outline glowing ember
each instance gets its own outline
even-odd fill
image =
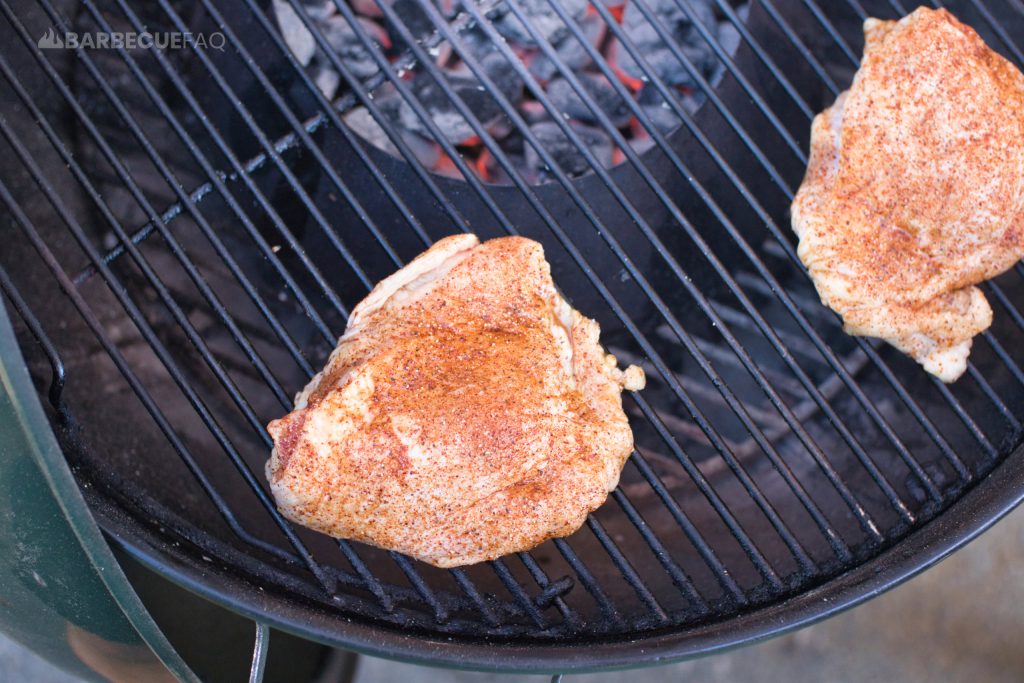
[[[552,171],[524,134],[524,125],[564,173],[572,178],[591,169],[589,162],[555,119],[564,119],[598,162],[609,167],[625,161],[624,143],[641,152],[654,144],[648,125],[664,133],[680,127],[683,112],[693,113],[703,100],[700,81],[712,82],[723,69],[702,34],[731,39],[736,29],[713,10],[716,0],[644,0],[643,6],[630,0],[516,0],[519,17],[501,0],[473,0],[511,49],[515,65],[463,8],[460,0],[348,0],[357,20],[354,27],[334,6],[333,0],[303,0],[309,22],[320,30],[335,56],[332,60],[317,47],[311,58],[304,26],[274,5],[285,40],[299,56],[298,45],[317,84],[328,98],[343,97],[354,78],[362,84],[378,74],[365,42],[369,42],[391,63],[428,115],[429,124],[387,79],[371,91],[377,110],[347,106],[344,120],[369,143],[392,154],[399,154],[391,135],[399,135],[418,160],[437,175],[464,178],[451,152],[464,162],[466,170],[488,183],[509,183],[507,163],[530,183],[553,180]],[[410,37],[430,55],[433,69],[416,61],[407,41]],[[443,39],[434,22],[442,16],[458,39],[454,45]],[[492,84],[483,83],[473,71],[482,70]],[[437,13],[426,10],[424,2],[432,3]],[[461,99],[465,107],[457,107],[452,96]]]

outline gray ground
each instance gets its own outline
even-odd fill
[[[909,583],[861,607],[795,634],[723,655],[645,671],[642,679],[654,683],[685,680],[689,683],[747,681],[784,681],[788,683],[813,683],[879,681],[890,683],[937,681],[1019,682],[1024,678],[1024,512],[1020,509],[963,551]],[[357,683],[483,683],[489,681],[547,681],[546,677],[509,676],[436,670],[363,657],[356,679]],[[0,682],[63,683],[74,680],[0,636]],[[567,676],[566,683],[607,683],[634,678],[625,673]]]

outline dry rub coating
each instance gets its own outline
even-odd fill
[[[621,390],[641,388],[645,380],[639,367],[621,371],[598,344],[599,325],[571,308],[556,291],[540,244],[516,236],[480,243],[472,234],[444,238],[400,271],[385,279],[354,309],[345,333],[326,366],[297,397],[295,410],[267,427],[276,443],[266,472],[279,508],[289,519],[327,534],[396,550],[441,567],[464,565],[531,548],[547,539],[572,534],[615,486],[633,445],[632,433],[621,405]]]
[[[1024,76],[947,11],[921,8],[897,22],[869,19],[864,26],[866,43],[863,61],[851,88],[812,122],[810,167],[792,206],[793,228],[800,239],[799,255],[808,268],[823,302],[842,315],[849,334],[882,337],[946,382],[954,381],[964,372],[973,337],[991,325],[992,311],[977,284],[1006,270],[1024,256]]]

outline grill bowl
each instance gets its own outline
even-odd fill
[[[26,324],[19,331],[28,363],[51,405],[52,424],[92,508],[112,539],[154,570],[245,615],[320,641],[386,655],[454,666],[547,671],[637,665],[708,652],[800,626],[871,596],[937,560],[974,536],[1020,500],[1021,393],[1021,272],[1012,270],[989,286],[997,323],[976,345],[969,376],[947,389],[890,348],[845,336],[795,261],[786,207],[802,173],[810,119],[851,79],[860,45],[858,10],[892,17],[888,3],[753,2],[742,40],[704,106],[659,145],[615,167],[538,186],[490,186],[442,177],[365,144],[313,93],[276,33],[272,13],[256,3],[82,3],[63,8],[79,31],[144,25],[208,32],[223,26],[230,42],[225,52],[133,53],[88,50],[77,57],[35,49],[35,37],[54,24],[49,2],[3,8],[8,19],[3,74],[14,108],[3,112],[3,199],[19,237],[0,258],[0,265],[26,303],[21,312],[59,352],[67,372],[63,388],[49,391],[51,367]],[[350,309],[372,285],[438,238],[461,228],[489,238],[514,231],[543,242],[557,282],[574,306],[600,321],[604,340],[621,359],[644,364],[651,386],[626,402],[638,445],[618,489],[579,533],[521,555],[453,572],[291,527],[274,513],[261,473],[269,448],[262,425],[287,410],[290,397],[326,359]],[[1017,60],[1018,10],[965,1],[952,7],[993,45]]]

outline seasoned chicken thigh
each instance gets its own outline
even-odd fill
[[[812,122],[810,167],[792,206],[793,227],[800,240],[798,253],[813,279],[823,302],[842,315],[849,334],[882,337],[948,383],[964,373],[973,336],[989,327],[993,314],[982,292],[974,285],[1005,271],[1024,256],[1024,76],[947,11],[921,8],[897,22],[869,19],[864,26],[866,42],[862,63],[851,88]]]
[[[291,520],[339,538],[353,539],[407,554],[437,566],[452,567],[496,558],[575,531],[616,485],[624,462],[632,451],[632,433],[621,405],[621,389],[640,389],[645,379],[637,366],[622,372],[598,344],[598,325],[571,308],[556,290],[540,244],[514,236],[481,243],[472,234],[445,238],[380,284],[352,312],[347,329],[324,370],[298,395],[294,412],[268,425],[275,444],[266,474],[281,511]]]

